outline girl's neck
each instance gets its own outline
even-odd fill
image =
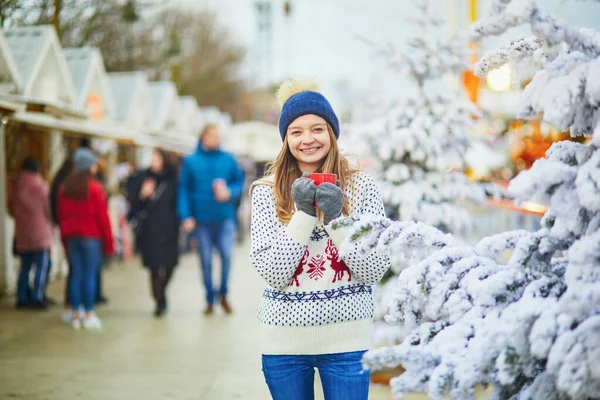
[[[306,164],[298,162],[298,167],[301,172],[302,173],[306,172],[311,173],[315,173],[319,171],[322,167],[322,165],[308,164]]]

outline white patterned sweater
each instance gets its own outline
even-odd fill
[[[351,228],[333,230],[331,224],[324,226],[318,222],[317,218],[300,211],[294,213],[289,223],[284,224],[277,218],[276,203],[272,185],[261,180],[254,183],[252,191],[251,254],[252,264],[268,285],[263,294],[257,315],[261,323],[262,354],[331,354],[369,349],[369,338],[373,315],[372,285],[378,282],[390,265],[388,257],[374,251],[367,253],[358,250],[355,243],[346,242]],[[346,191],[349,202],[351,216],[369,215],[385,216],[381,196],[371,177],[359,172],[354,174]],[[347,246],[343,258],[338,251],[343,244]]]

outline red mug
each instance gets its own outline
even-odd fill
[[[317,186],[318,186],[323,183],[328,182],[333,184],[336,185],[337,181],[337,176],[336,174],[326,173],[311,173],[309,177],[314,181]]]
[[[334,185],[338,184],[337,183],[337,176],[336,174],[328,173],[311,173],[309,177],[311,179],[315,182],[316,186],[318,186],[323,183],[327,182],[331,183]],[[314,202],[312,206],[316,207],[316,202]]]

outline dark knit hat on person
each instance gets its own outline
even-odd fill
[[[294,120],[303,115],[312,114],[316,115],[324,119],[331,127],[336,138],[339,138],[340,130],[339,121],[329,102],[322,94],[317,91],[318,87],[313,82],[300,82],[293,80],[288,80],[283,83],[278,90],[277,97],[282,110],[279,121],[279,129],[282,140],[284,140],[289,126]]]
[[[80,148],[75,151],[73,156],[73,160],[74,168],[77,172],[89,171],[93,165],[97,163],[97,158],[93,152],[86,148]]]
[[[30,157],[28,157],[23,161],[21,170],[24,171],[35,173],[39,173],[40,171],[40,164],[38,160],[34,158]]]

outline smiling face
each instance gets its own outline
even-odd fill
[[[315,172],[321,167],[331,148],[331,141],[326,122],[323,118],[312,114],[300,116],[290,124],[287,130],[287,139],[290,151],[297,161],[299,169],[303,172]]]

